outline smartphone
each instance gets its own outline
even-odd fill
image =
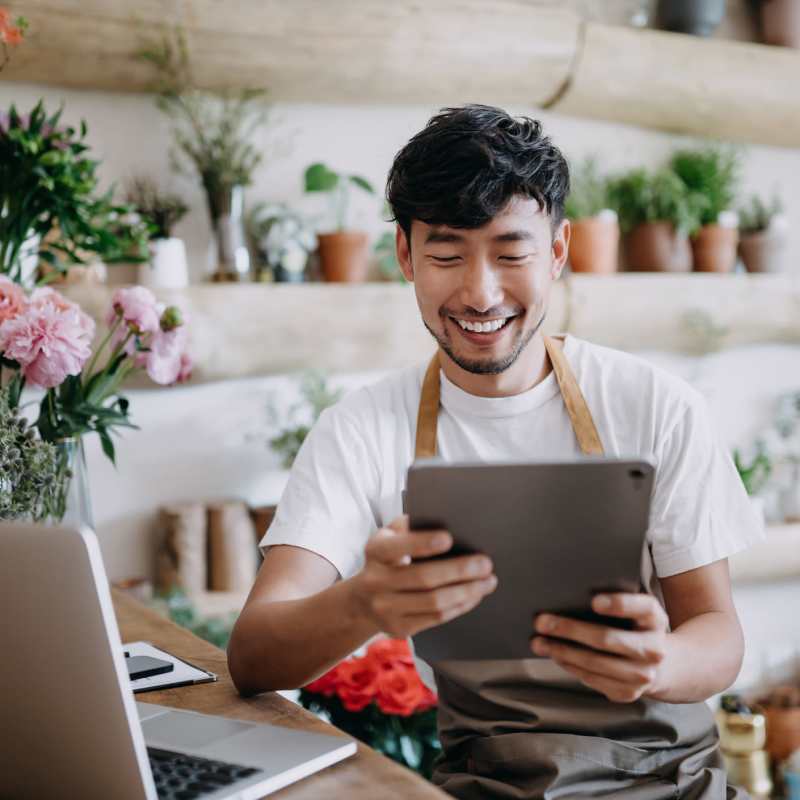
[[[169,662],[149,656],[132,656],[125,659],[128,668],[129,678],[134,679],[149,677],[170,672],[174,670],[174,665]]]

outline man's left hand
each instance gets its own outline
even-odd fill
[[[634,620],[634,630],[625,630],[548,614],[539,614],[533,622],[536,635],[531,644],[533,652],[537,655],[551,658],[587,686],[601,693],[614,702],[627,703],[633,702],[644,696],[656,696],[664,682],[664,662],[667,651],[669,621],[665,611],[653,596],[645,594],[619,593],[595,596],[591,608],[598,614]],[[569,642],[555,641],[552,637]]]

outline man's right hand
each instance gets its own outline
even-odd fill
[[[452,536],[445,530],[411,532],[408,517],[404,515],[378,531],[370,540],[365,549],[365,566],[352,580],[353,596],[360,610],[383,632],[393,637],[404,638],[448,621],[469,611],[498,586],[492,563],[486,555],[476,554],[419,562],[413,561],[446,553],[453,545]]]

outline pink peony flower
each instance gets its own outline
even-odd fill
[[[29,305],[40,308],[49,303],[55,307],[59,312],[66,312],[73,311],[78,313],[80,322],[92,339],[94,337],[95,329],[95,324],[93,319],[81,309],[79,305],[69,300],[53,288],[49,287],[41,287],[34,290],[30,296],[29,301]]]
[[[0,276],[0,324],[17,316],[25,310],[27,306],[27,300],[24,292],[20,286],[5,276]]]
[[[118,289],[112,297],[112,308],[108,316],[108,324],[112,325],[120,315],[123,318],[129,329],[137,334],[154,333],[159,330],[160,314],[160,309],[155,297],[149,289],[141,286],[135,286]],[[122,338],[127,335],[127,331],[123,331]]]
[[[164,385],[175,383],[180,379],[185,367],[184,357],[186,348],[186,330],[183,326],[169,331],[158,331],[151,339],[149,343],[149,352],[141,354],[144,358],[144,363],[148,376],[156,383]]]
[[[82,316],[86,316],[77,308],[60,310],[52,303],[46,302],[40,305],[32,305],[15,318],[8,320],[0,325],[0,349],[6,357],[19,362],[24,377],[31,384],[47,389],[60,385],[68,375],[78,375],[91,354],[92,337]]]
[[[193,361],[188,352],[183,352],[181,355],[180,370],[177,378],[175,382],[178,383],[183,383],[187,381],[191,378],[193,370]]]

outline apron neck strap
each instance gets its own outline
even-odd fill
[[[579,386],[560,345],[551,337],[543,336],[544,345],[549,358],[579,446],[584,455],[604,455],[603,447],[593,419]],[[437,352],[432,359],[425,374],[420,399],[417,421],[415,453],[415,459],[434,457],[437,452],[437,429],[440,395],[439,356]]]

